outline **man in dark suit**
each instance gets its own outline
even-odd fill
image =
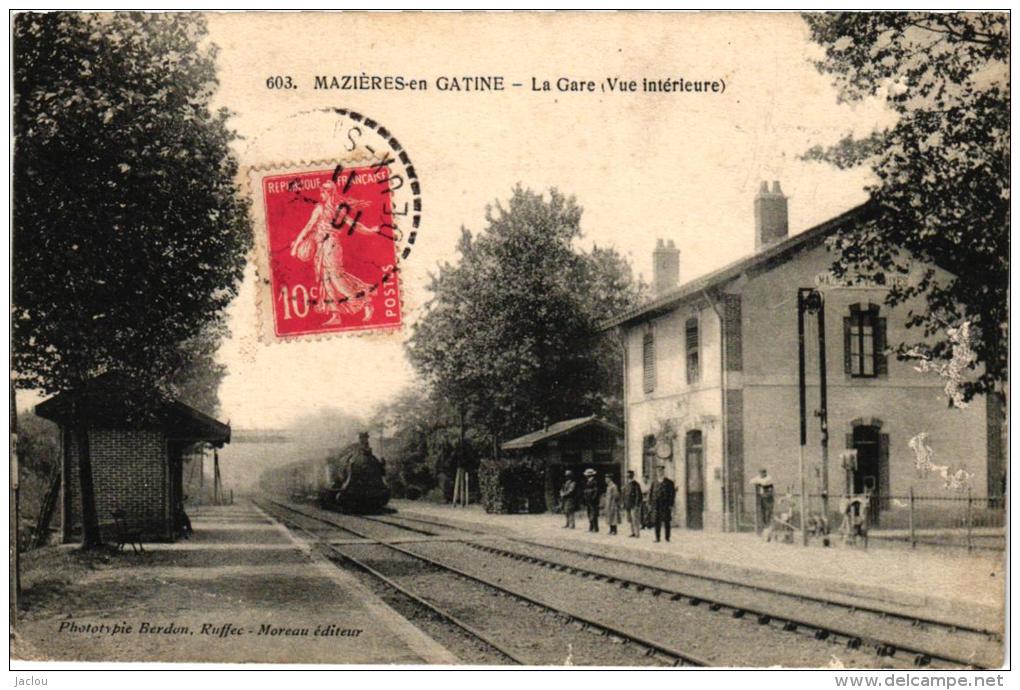
[[[658,478],[653,484],[650,491],[650,501],[654,515],[655,542],[659,542],[662,529],[664,527],[666,542],[670,541],[672,511],[676,495],[676,488],[674,482],[665,475],[665,466],[659,465],[657,472]]]
[[[624,507],[626,511],[631,533],[630,537],[639,537],[641,524],[642,499],[643,499],[641,486],[635,478],[635,474],[633,470],[627,470],[627,481],[624,487],[623,496]]]
[[[599,509],[600,493],[598,483],[597,474],[594,469],[589,468],[585,470],[584,474],[586,481],[583,492],[584,500],[587,514],[589,521],[589,532],[599,532],[599,527],[598,521],[599,515]]]

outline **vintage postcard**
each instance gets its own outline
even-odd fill
[[[1009,664],[1007,598],[1010,131],[1010,14],[1001,12],[841,12],[396,13],[312,12],[13,12],[10,658],[17,686],[77,662],[324,667],[553,667],[818,669],[844,684],[866,669],[883,685],[921,685],[952,669],[973,684],[999,685]]]

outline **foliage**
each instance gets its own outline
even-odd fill
[[[474,431],[466,426],[463,446],[460,441],[459,414],[445,401],[436,398],[419,389],[409,389],[401,394],[395,401],[379,410],[375,416],[371,426],[385,430],[381,455],[387,459],[387,479],[396,497],[419,498],[438,487],[448,499],[452,494],[453,479],[457,467],[461,466],[470,471],[477,469],[478,460],[477,439]]]
[[[154,383],[164,383],[176,373],[186,341],[208,337],[206,328],[235,296],[250,242],[247,209],[234,180],[238,168],[228,146],[237,136],[227,127],[227,111],[210,112],[208,103],[215,86],[215,47],[205,42],[205,19],[196,14],[82,13],[17,14],[14,25],[14,118],[13,363],[19,387],[34,387],[49,392],[64,390],[106,370],[119,369]]]
[[[611,249],[580,250],[575,246],[581,237],[581,209],[574,200],[552,189],[544,196],[517,186],[506,207],[499,203],[487,210],[487,228],[476,236],[464,228],[458,244],[460,263],[444,263],[430,285],[433,296],[416,324],[407,348],[412,363],[437,396],[461,412],[494,452],[500,441],[552,421],[619,409],[618,393],[621,366],[619,347],[599,331],[599,322],[636,302],[640,290],[626,261]]]
[[[926,300],[926,310],[909,314],[907,326],[923,331],[922,342],[898,344],[901,356],[920,347],[930,360],[952,360],[954,348],[946,330],[969,322],[976,358],[963,391],[967,398],[1005,384],[1007,373],[1009,235],[1009,15],[990,13],[875,12],[806,14],[812,38],[826,50],[818,69],[832,75],[843,99],[851,101],[882,97],[897,116],[896,124],[859,140],[849,135],[831,148],[814,147],[806,156],[842,167],[871,166],[878,180],[868,189],[879,212],[876,219],[834,238],[835,274],[854,273],[880,282],[886,275],[911,271],[910,256],[925,264],[915,283],[891,288],[886,302],[893,307],[917,296]],[[947,270],[952,276],[940,275],[934,267]]]
[[[498,460],[485,459],[481,461],[478,473],[482,503],[487,513],[541,513],[546,511],[544,488],[544,466],[542,462],[523,458],[505,458]]]
[[[56,473],[59,472],[61,459],[59,431],[56,425],[30,412],[22,411],[17,418],[19,491],[18,500],[19,524],[19,547],[25,549],[29,547],[46,494]]]
[[[226,366],[215,360],[217,352],[228,331],[222,317],[208,323],[197,335],[179,344],[176,351],[178,359],[167,379],[169,390],[173,397],[214,417],[219,412],[219,387],[226,374]]]
[[[78,389],[100,374],[116,370],[140,385],[171,389],[182,360],[200,363],[212,344],[198,345],[236,293],[251,240],[247,208],[236,184],[237,165],[229,146],[237,135],[227,127],[228,111],[210,112],[209,102],[215,86],[215,48],[205,40],[206,21],[200,14],[92,13],[52,12],[16,14],[13,29],[14,85],[14,144],[12,364],[16,386],[50,393]],[[84,548],[100,543],[84,409],[76,396]]]

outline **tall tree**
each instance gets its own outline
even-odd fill
[[[204,17],[181,13],[87,13],[16,14],[14,40],[13,366],[18,386],[51,392],[80,390],[87,379],[116,369],[150,385],[166,386],[180,363],[182,344],[199,336],[235,296],[251,238],[246,204],[235,182],[237,166],[229,145],[237,137],[228,125],[228,111],[210,111],[209,101],[216,87],[215,46],[208,43]],[[100,541],[93,497],[85,408],[78,399],[75,423],[80,450],[84,546],[91,547]]]
[[[910,314],[908,324],[924,333],[918,342],[899,344],[901,356],[920,353],[934,363],[953,361],[955,351],[949,332],[968,323],[976,358],[962,387],[965,398],[1006,387],[1008,355],[1010,81],[1009,76],[1009,16],[1004,13],[879,12],[810,14],[805,17],[813,39],[826,50],[817,67],[833,76],[842,98],[851,102],[878,96],[898,115],[894,125],[863,138],[848,136],[834,146],[813,148],[807,156],[842,167],[871,166],[877,181],[868,189],[880,212],[875,221],[834,238],[836,274],[851,272],[875,279],[909,271],[912,256],[927,266],[912,284],[892,287],[886,300],[892,306],[917,297],[926,301],[926,310]],[[934,267],[947,270],[952,276],[941,275]]]
[[[473,425],[482,429],[494,449],[501,440],[549,421],[605,411],[615,391],[605,372],[619,368],[619,350],[607,346],[598,323],[635,302],[639,289],[626,262],[610,248],[587,252],[579,249],[581,207],[554,189],[544,195],[517,187],[505,207],[498,203],[487,211],[487,228],[476,236],[464,229],[458,247],[461,257],[459,264],[444,264],[431,282],[433,297],[416,324],[408,346],[410,360],[438,395],[460,409]]]
[[[168,392],[180,401],[215,417],[219,410],[219,387],[227,372],[227,367],[215,359],[224,338],[230,334],[223,317],[211,321],[196,335],[180,343],[177,348],[177,360],[166,379]]]

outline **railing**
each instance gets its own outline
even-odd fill
[[[975,496],[969,492],[957,495],[934,496],[917,494],[911,489],[908,493],[887,496],[872,495],[869,502],[868,519],[868,538],[908,543],[915,548],[919,545],[927,545],[1000,550],[1005,550],[1006,497]],[[792,507],[791,524],[800,527],[799,494],[776,493],[774,514],[778,515]],[[828,508],[830,532],[838,535],[843,516],[840,510],[843,497],[837,494],[828,496]],[[744,514],[741,521],[743,527],[755,527],[755,496],[750,493],[744,495]],[[807,513],[809,517],[822,515],[823,500],[821,494],[809,494]]]

